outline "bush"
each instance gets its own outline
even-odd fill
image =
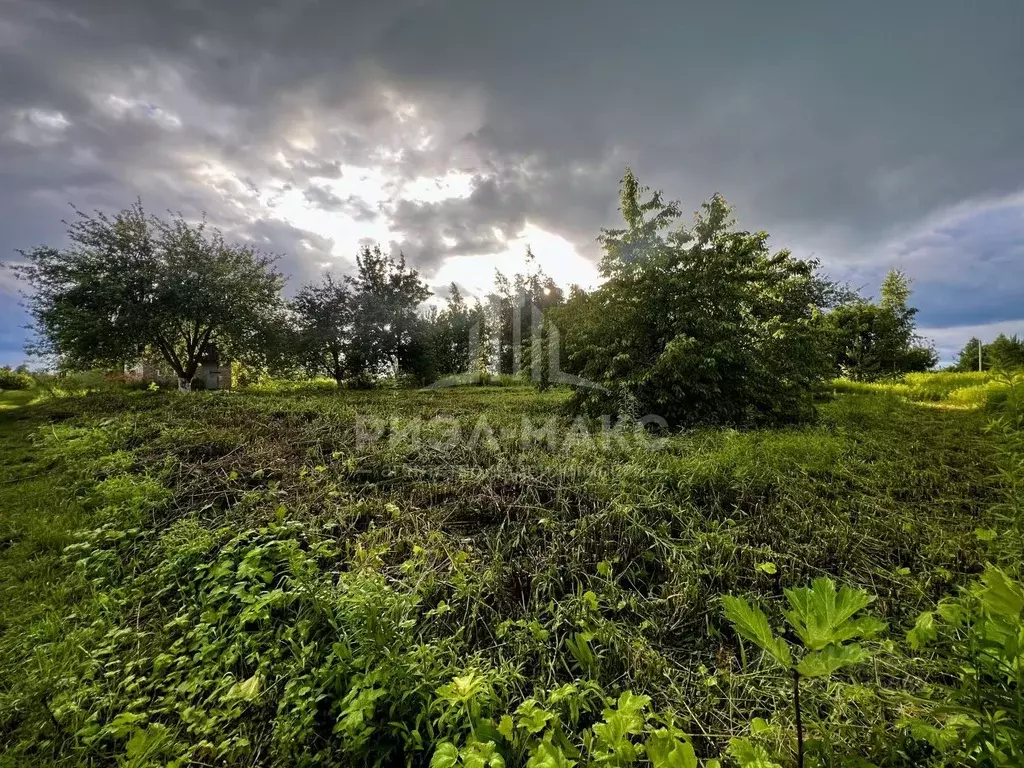
[[[26,373],[13,370],[7,366],[0,368],[0,390],[24,390],[31,389],[34,383],[32,377]]]
[[[663,202],[658,192],[643,200],[645,191],[628,172],[622,184],[621,207],[627,227],[603,232],[601,239],[606,251],[600,270],[607,281],[593,293],[572,298],[554,317],[569,356],[568,372],[588,381],[576,391],[574,406],[594,416],[619,413],[661,416],[670,426],[780,424],[812,417],[812,391],[832,367],[826,333],[814,308],[829,305],[835,287],[818,274],[816,263],[796,259],[786,251],[770,253],[767,233],[737,231],[728,204],[718,195],[704,204],[692,227],[674,226],[679,216],[678,204]]]

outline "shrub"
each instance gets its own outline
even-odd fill
[[[26,373],[13,370],[9,367],[2,367],[0,370],[0,390],[26,390],[32,388],[34,383],[32,377]]]
[[[704,204],[692,227],[676,225],[680,211],[677,203],[664,203],[659,192],[649,196],[628,171],[621,187],[621,210],[626,221],[625,229],[604,231],[601,239],[606,251],[600,270],[607,281],[592,294],[577,296],[555,315],[555,325],[566,332],[563,339],[570,355],[569,372],[589,381],[575,392],[574,407],[595,416],[617,413],[660,415],[669,425],[787,423],[812,416],[812,389],[831,369],[826,334],[815,309],[829,304],[835,288],[818,274],[816,263],[793,258],[787,251],[769,252],[767,233],[736,230],[730,207],[717,195]]]

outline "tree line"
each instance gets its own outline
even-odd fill
[[[526,272],[509,277],[497,273],[492,293],[470,302],[453,283],[441,305],[423,306],[433,293],[402,254],[387,254],[378,245],[360,248],[353,275],[326,274],[286,299],[277,259],[246,243],[230,243],[214,228],[176,216],[167,221],[145,213],[140,201],[113,216],[80,212],[67,226],[68,247],[43,246],[24,252],[13,270],[28,286],[26,300],[36,334],[29,352],[56,356],[66,368],[120,367],[146,356],[162,360],[188,390],[211,343],[225,356],[274,374],[330,376],[341,386],[364,387],[390,375],[419,386],[467,372],[521,374],[541,388],[564,382],[575,386],[571,406],[582,413],[655,412],[674,425],[709,423],[746,424],[797,421],[810,414],[813,386],[838,374],[868,381],[933,367],[936,353],[916,335],[909,278],[895,270],[885,278],[877,303],[825,276],[816,261],[769,249],[767,233],[740,230],[726,200],[716,194],[686,223],[680,205],[647,188],[628,169],[619,188],[623,226],[602,231],[601,285],[592,291],[556,285],[528,251]]]
[[[1015,335],[999,334],[991,343],[985,343],[973,336],[958,353],[956,362],[950,370],[959,372],[997,370],[1013,370],[1024,368],[1024,340]]]

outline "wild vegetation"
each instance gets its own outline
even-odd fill
[[[902,390],[822,394],[817,423],[799,428],[747,431],[697,430],[657,439],[637,433],[602,434],[599,423],[552,417],[569,393],[523,387],[460,387],[436,391],[263,391],[180,395],[116,388],[2,412],[0,725],[9,764],[564,765],[792,764],[799,734],[807,764],[1020,764],[1020,691],[1022,458],[1016,381],[1008,381],[994,411],[951,404],[953,374],[943,374],[948,394],[937,401],[910,400]]]
[[[183,220],[161,223],[135,206],[115,217],[82,215],[70,228],[71,248],[31,250],[16,270],[27,282],[40,348],[59,356],[56,374],[0,371],[0,765],[512,767],[1018,766],[1024,763],[1024,380],[1013,369],[1012,340],[993,342],[980,372],[928,372],[935,355],[917,336],[908,278],[891,271],[876,303],[829,280],[816,263],[768,248],[767,234],[740,231],[718,195],[682,226],[678,208],[627,174],[620,193],[625,227],[603,232],[605,283],[591,291],[556,286],[534,263],[471,305],[453,285],[442,306],[423,311],[427,287],[403,257],[364,247],[351,276],[326,276],[285,300],[273,259]],[[188,392],[210,343],[235,361],[235,392]],[[130,362],[161,357],[179,381],[170,387],[127,373]]]

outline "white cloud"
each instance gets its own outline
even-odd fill
[[[9,139],[19,143],[37,146],[44,146],[63,141],[65,132],[72,125],[61,111],[38,108],[20,109],[14,113],[11,122],[5,134]]]
[[[106,111],[119,119],[133,119],[150,121],[164,129],[175,129],[181,127],[182,121],[177,115],[153,103],[140,99],[123,97],[115,94],[109,94],[103,105]]]
[[[455,198],[464,198],[469,196],[473,190],[474,178],[472,174],[455,171],[451,171],[440,177],[418,177],[401,184],[398,196],[416,202],[433,203]]]

